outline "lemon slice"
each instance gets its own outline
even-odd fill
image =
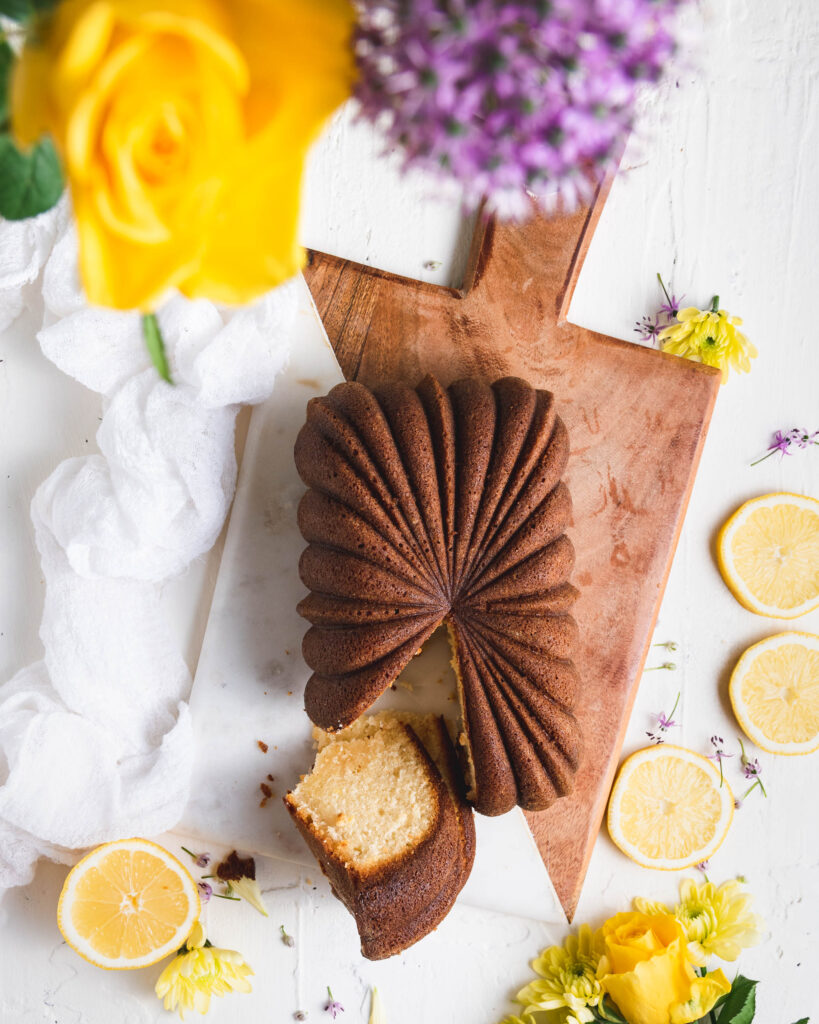
[[[743,731],[760,748],[771,753],[792,755],[809,753],[819,748],[819,636],[800,632],[785,632],[768,638],[748,648],[740,658],[731,677],[729,691],[734,712]]]
[[[744,504],[723,526],[718,539],[718,561],[724,580],[741,604],[753,612],[779,618],[795,618],[819,605],[819,500],[799,495],[778,493],[754,499]]]
[[[200,913],[200,903],[196,884],[184,866],[165,849],[144,839],[133,838],[104,844],[92,851],[73,868],[66,879],[58,904],[58,925],[66,941],[80,956],[98,966],[110,969],[134,969],[155,963],[178,949],[188,936]]]
[[[637,751],[623,763],[613,788],[608,809],[608,827],[612,840],[631,859],[642,866],[665,870],[680,870],[704,861],[711,857],[725,838],[733,816],[734,800],[727,782],[720,780],[720,772],[710,760],[689,750],[674,745],[662,744]]]

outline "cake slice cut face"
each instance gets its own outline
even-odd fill
[[[561,480],[569,454],[568,437],[550,394],[514,377],[487,384],[468,378],[445,388],[428,375],[416,389],[398,383],[371,390],[355,382],[338,385],[326,397],[312,400],[295,448],[296,467],[308,488],[299,508],[299,524],[307,545],[300,563],[301,578],[311,592],[298,609],[311,624],[303,643],[304,657],[313,672],[305,691],[306,712],[318,727],[331,733],[351,725],[390,685],[440,624],[447,623],[461,709],[461,736],[472,802],[481,813],[501,814],[516,805],[540,811],[571,790],[580,755],[580,732],[573,713],[579,680],[571,658],[578,631],[570,612],[577,593],[570,583],[575,551],[564,532],[572,514],[569,492]]]
[[[377,960],[400,952],[435,928],[448,912],[469,875],[474,855],[474,824],[471,811],[458,787],[454,752],[442,720],[433,716],[382,715],[364,717],[347,732],[320,735],[319,749],[313,769],[285,799],[286,806],[331,883],[334,892],[355,917],[364,956]]]

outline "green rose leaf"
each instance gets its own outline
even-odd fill
[[[715,1005],[720,1008],[719,1024],[752,1024],[755,1014],[755,992],[758,982],[738,975],[734,981],[730,992]]]
[[[26,20],[38,13],[48,11],[56,5],[57,0],[0,0],[0,14],[19,23]]]
[[[20,151],[8,133],[0,135],[0,216],[10,220],[20,220],[41,214],[55,205],[63,191],[63,178],[57,154],[50,138],[44,138],[28,151]]]
[[[8,126],[9,116],[10,74],[14,59],[14,53],[6,40],[0,39],[0,131],[4,131]]]

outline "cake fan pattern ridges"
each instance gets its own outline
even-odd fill
[[[570,449],[564,424],[556,415],[552,395],[515,378],[500,379],[491,386],[469,378],[445,388],[428,375],[416,389],[398,383],[370,389],[354,382],[337,385],[326,397],[312,400],[295,448],[297,469],[308,488],[299,508],[299,524],[307,545],[300,563],[301,578],[311,592],[298,609],[311,624],[303,642],[304,657],[313,672],[305,691],[306,712],[319,727],[334,731],[357,719],[390,684],[444,619],[453,645],[474,805],[481,813],[500,814],[518,804],[529,810],[543,809],[571,790],[580,752],[580,732],[572,712],[579,681],[570,657],[578,630],[569,610],[577,595],[569,580],[575,553],[564,531],[572,513],[569,492],[561,480]]]

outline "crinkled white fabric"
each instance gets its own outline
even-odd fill
[[[287,283],[254,304],[234,311],[172,295],[158,311],[175,386],[160,381],[146,354],[138,315],[88,307],[78,282],[76,237],[64,200],[58,209],[20,226],[0,222],[0,329],[21,312],[28,296],[41,289],[46,315],[38,339],[46,356],[68,374],[102,395],[103,419],[96,439],[101,453],[65,460],[37,490],[31,511],[47,589],[40,635],[45,649],[44,660],[23,670],[0,689],[0,889],[27,882],[40,855],[69,863],[77,850],[126,834],[156,834],[173,826],[185,808],[194,746],[187,702],[190,674],[161,613],[158,583],[178,574],[212,546],[222,526],[235,487],[234,423],[239,404],[265,400],[288,358],[290,330],[296,307],[295,284]]]
[[[64,230],[69,218],[68,200],[64,197],[55,207],[43,214],[27,220],[10,222],[0,219],[0,332],[20,315],[30,299],[36,294],[43,265],[52,249],[57,231]]]

